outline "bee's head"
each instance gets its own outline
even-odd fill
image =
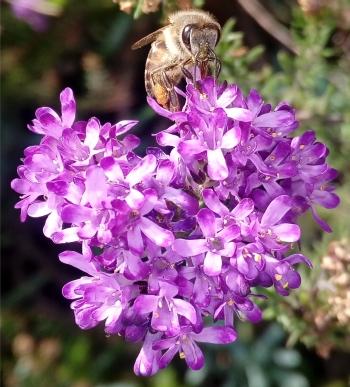
[[[214,24],[208,24],[201,26],[194,24],[188,24],[183,27],[181,34],[181,42],[191,54],[192,56],[196,57],[199,62],[206,61],[210,58],[212,52],[219,41],[220,35],[220,29],[218,25]]]

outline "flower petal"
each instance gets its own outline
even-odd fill
[[[152,345],[154,341],[160,338],[160,333],[152,334],[149,332],[147,332],[144,343],[136,360],[134,366],[134,371],[136,375],[143,376],[149,376],[153,375],[158,371],[159,367],[159,360],[160,354],[152,349]]]
[[[312,201],[328,209],[332,209],[338,206],[340,202],[340,198],[335,194],[327,191],[316,190],[312,193],[311,198],[312,196]]]
[[[156,135],[156,137],[157,143],[161,146],[171,146],[176,147],[179,143],[181,139],[176,135],[165,132],[161,132]]]
[[[231,108],[226,108],[225,111],[228,117],[229,117],[236,120],[244,122],[251,122],[253,118],[253,116],[251,112],[247,109],[235,107]]]
[[[102,208],[103,204],[107,197],[107,189],[106,178],[103,170],[101,167],[93,166],[87,170],[86,175],[86,180],[85,184],[86,188],[84,195],[86,199],[90,204],[94,208]]]
[[[171,187],[167,187],[163,196],[163,197],[177,205],[181,209],[185,210],[188,215],[193,215],[197,214],[199,208],[199,204],[197,199],[193,196],[187,193],[180,189],[176,189]]]
[[[64,285],[62,289],[62,294],[65,298],[70,299],[76,299],[81,297],[76,291],[79,286],[86,282],[89,282],[90,280],[91,279],[84,277],[79,278],[81,279],[77,279],[69,282]]]
[[[209,250],[208,249],[207,243],[205,239],[190,240],[186,239],[176,239],[174,242],[173,247],[174,251],[178,253],[180,255],[184,257],[189,257],[197,255],[205,252]]]
[[[83,255],[77,252],[73,251],[65,251],[59,254],[59,260],[64,263],[72,266],[92,276],[96,275],[97,271],[94,265]]]
[[[173,302],[176,307],[176,312],[181,315],[187,318],[192,324],[196,324],[197,319],[196,315],[196,311],[192,304],[184,300],[177,298],[173,298]]]
[[[136,225],[137,226],[135,226],[128,230],[127,235],[128,246],[131,252],[137,255],[139,255],[143,254],[144,250],[144,245],[141,233],[140,227]]]
[[[119,180],[121,181],[125,178],[124,177],[122,170],[118,162],[111,156],[107,156],[109,157],[105,157],[100,161],[100,165],[104,171],[105,174],[109,180],[115,182]]]
[[[221,273],[222,263],[222,259],[220,255],[209,251],[206,254],[204,262],[204,267],[203,269],[205,274],[209,276],[215,276],[220,274]]]
[[[317,212],[313,207],[311,207],[312,215],[315,220],[322,229],[326,232],[330,233],[332,232],[332,228],[328,225],[328,223],[321,218]]]
[[[153,312],[157,309],[157,305],[159,297],[154,295],[139,295],[136,299],[133,306],[134,309],[137,314],[148,314]]]
[[[166,160],[161,160],[158,165],[156,177],[156,180],[163,184],[164,185],[168,185],[173,177],[174,174],[176,169],[175,167],[175,163],[168,159],[164,159]]]
[[[264,227],[272,226],[279,222],[283,217],[292,207],[292,201],[290,197],[286,195],[281,195],[276,198],[270,203],[261,219],[261,226]]]
[[[144,235],[148,238],[158,246],[165,247],[169,247],[173,244],[174,240],[174,236],[172,232],[161,227],[146,217],[142,217],[140,220],[140,227]]]
[[[178,151],[181,156],[185,158],[190,158],[194,155],[198,154],[204,151],[205,147],[203,146],[199,140],[195,139],[191,140],[187,140],[183,141],[178,144]]]
[[[295,121],[294,116],[291,112],[283,110],[279,110],[281,111],[270,112],[270,113],[263,114],[259,116],[253,120],[252,125],[255,127],[273,128],[277,128],[281,126],[285,126],[290,125]]]
[[[227,227],[226,227],[217,234],[218,237],[222,238],[222,239],[225,244],[235,239],[240,236],[240,231],[241,231],[239,226],[234,224],[232,224]]]
[[[129,207],[134,210],[140,210],[141,206],[142,207],[146,200],[144,195],[139,191],[135,189],[131,188],[129,193],[126,197],[125,200]]]
[[[312,268],[312,263],[308,258],[301,254],[293,254],[284,259],[284,261],[287,261],[290,265],[294,265],[300,263],[302,263],[306,265],[310,268]]]
[[[197,220],[200,227],[203,233],[204,237],[214,237],[216,234],[216,218],[213,212],[207,208],[203,208],[198,212],[197,216]]]
[[[55,210],[50,213],[45,222],[45,224],[43,228],[43,232],[44,234],[47,238],[51,238],[54,233],[58,232],[62,229],[62,225],[63,223],[61,217],[56,210]]]
[[[236,340],[237,334],[233,328],[229,327],[217,326],[211,327],[205,327],[200,333],[196,333],[192,334],[192,335],[196,341],[201,342],[216,344],[227,344],[232,342]]]
[[[184,354],[185,360],[188,366],[193,370],[198,370],[202,368],[204,364],[204,356],[201,350],[196,343],[192,340],[182,341],[182,347]]]
[[[65,127],[71,127],[75,119],[76,105],[73,92],[71,88],[66,88],[61,92],[60,97],[62,113],[62,122]]]
[[[125,181],[131,185],[131,186],[135,185],[143,180],[147,177],[147,178],[152,175],[155,170],[157,163],[156,157],[154,155],[150,154],[145,156],[135,168],[131,170],[129,174],[126,176]]]
[[[243,198],[238,204],[232,211],[231,214],[237,219],[243,220],[253,212],[254,208],[254,202],[253,200],[248,198]]]
[[[235,126],[235,127],[231,129],[224,134],[222,138],[221,144],[221,148],[230,150],[232,149],[240,143],[241,139],[241,129],[237,126]]]
[[[167,367],[174,357],[179,350],[180,345],[173,345],[163,354],[159,361],[159,366],[161,369]]]
[[[299,226],[295,224],[289,224],[286,223],[275,226],[272,227],[273,232],[277,235],[278,239],[279,239],[284,242],[289,242],[289,243],[298,241],[300,238],[301,232]]]
[[[125,133],[138,124],[138,121],[136,120],[121,120],[115,125],[113,129],[114,129],[115,136],[119,136]]]
[[[253,309],[245,311],[244,314],[244,315],[250,322],[254,323],[258,323],[262,318],[262,313],[260,309],[255,303]]]
[[[86,136],[84,141],[84,145],[88,146],[90,150],[96,149],[95,148],[99,140],[100,129],[100,125],[99,121],[95,118],[91,118],[88,122],[86,128]]]
[[[173,337],[157,340],[156,343],[155,341],[152,347],[155,350],[163,350],[176,346],[175,344],[177,340],[177,336]]]
[[[73,223],[78,224],[78,223],[90,220],[94,217],[94,210],[90,208],[83,206],[68,204],[62,208],[61,215],[62,221],[66,223]]]
[[[208,164],[208,174],[210,178],[214,180],[219,181],[226,179],[228,176],[228,168],[223,154],[221,149],[220,148],[212,150],[210,149],[207,150]]]
[[[27,211],[29,216],[34,217],[39,217],[44,216],[50,214],[52,210],[49,207],[47,202],[45,201],[41,201],[39,202],[35,202],[29,205]]]
[[[148,96],[147,99],[147,101],[150,107],[158,114],[164,117],[171,119],[172,114],[173,113],[169,111],[160,106],[156,101],[156,100]]]
[[[58,244],[61,243],[68,243],[78,241],[80,240],[79,235],[78,237],[79,227],[70,227],[58,232],[53,233],[51,237],[51,238],[53,242]]]
[[[229,212],[227,208],[219,199],[219,198],[215,192],[211,189],[204,189],[202,193],[204,201],[208,208],[217,214],[223,216],[227,214]]]

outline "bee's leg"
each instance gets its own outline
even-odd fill
[[[166,70],[161,70],[159,73],[161,80],[166,89],[169,91],[174,87],[169,77],[166,72]]]
[[[218,78],[221,71],[221,62],[217,57],[213,57],[208,59],[210,60],[208,61],[213,62],[213,67],[212,65],[213,70],[210,72],[212,73],[214,78],[216,79]]]
[[[160,74],[161,78],[166,89],[168,94],[168,106],[170,111],[175,112],[180,110],[180,105],[177,93],[176,92],[173,84],[169,78],[165,70],[164,70],[160,72]]]
[[[199,88],[197,80],[197,75],[199,70],[199,74],[200,80],[201,80],[207,76],[207,61],[204,62],[204,61],[200,59],[199,54],[201,53],[197,53],[197,54],[194,58],[194,81],[193,83],[196,89],[198,89]]]
[[[196,89],[197,87],[197,69],[199,65],[199,63],[197,61],[196,59],[193,72],[194,73],[193,77],[194,79],[193,83]]]
[[[216,55],[214,60],[215,66],[215,78],[218,78],[220,74],[221,70],[221,62],[217,57]]]
[[[174,88],[170,91],[169,92],[169,110],[173,112],[177,112],[181,110],[179,101],[178,96]]]
[[[214,51],[211,48],[210,50],[211,56],[209,57],[209,61],[214,62],[214,77],[217,79],[221,71],[221,62]]]
[[[155,72],[151,72],[150,77],[152,85],[151,89],[152,91],[151,96],[155,98],[158,103],[162,106],[166,107],[168,103],[169,99],[168,92],[166,88],[163,84],[159,71]]]
[[[184,65],[181,68],[181,70],[185,77],[191,81],[193,84],[194,82],[194,78],[190,71],[186,69]]]
[[[173,85],[178,83],[179,79],[170,76],[170,71],[179,68],[179,69],[189,62],[188,60],[181,63],[175,63],[169,66],[160,67],[156,69],[154,69],[150,75],[153,85],[153,93],[158,103],[172,111],[180,111],[180,106],[178,96]],[[181,73],[177,75],[181,75]]]

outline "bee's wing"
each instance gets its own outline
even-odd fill
[[[156,40],[161,33],[168,27],[166,26],[167,27],[163,27],[144,37],[132,45],[131,47],[133,50],[138,49],[146,45],[151,43]]]

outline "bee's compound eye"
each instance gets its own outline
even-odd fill
[[[193,27],[194,26],[190,24],[185,26],[182,32],[182,40],[185,45],[189,47],[190,47],[190,40],[191,32]]]
[[[215,47],[217,45],[219,41],[221,36],[221,33],[220,29],[216,28],[217,37],[216,40]]]

